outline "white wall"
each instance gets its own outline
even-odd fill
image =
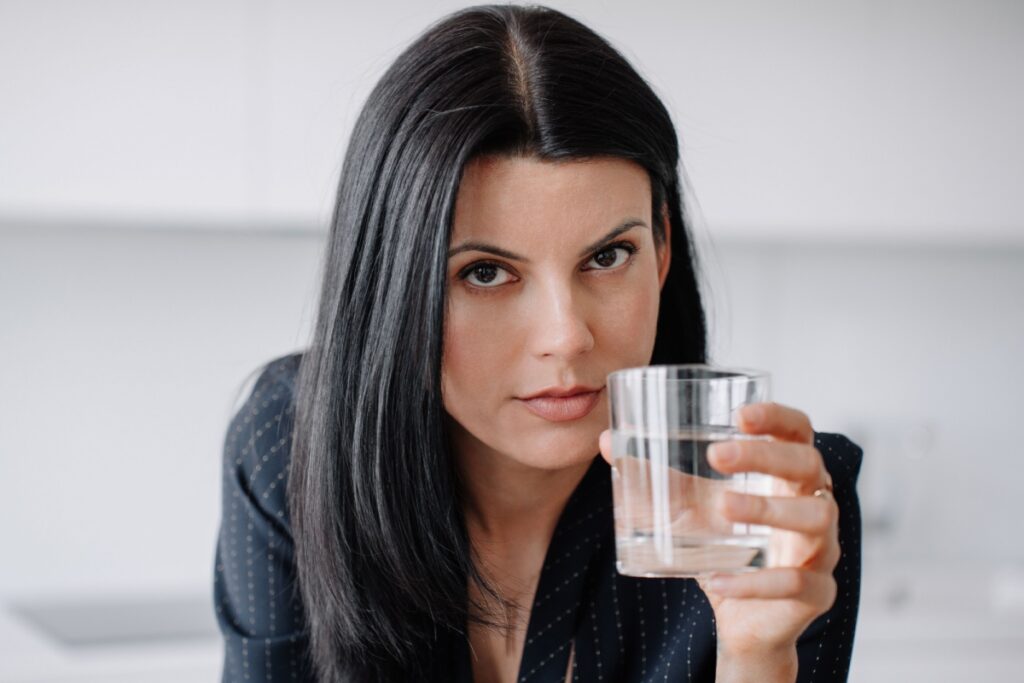
[[[1023,472],[1016,446],[1016,415],[1024,374],[1020,354],[1024,344],[1024,249],[907,247],[878,244],[847,245],[743,243],[724,243],[720,249],[726,299],[719,306],[733,328],[720,330],[721,359],[774,369],[777,400],[805,409],[818,430],[846,432],[868,451],[861,486],[868,525],[889,524],[886,561],[915,560],[948,563],[1024,562],[1024,540],[1018,532],[1019,517],[1012,508]]]
[[[0,232],[0,346],[4,359],[0,375],[0,508],[5,548],[0,570],[0,596],[207,588],[212,578],[212,551],[219,515],[220,449],[235,398],[248,374],[261,362],[304,345],[313,309],[320,238],[290,234],[187,231],[7,227]]]

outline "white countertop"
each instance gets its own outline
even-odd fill
[[[903,563],[865,565],[851,679],[853,683],[913,679],[935,681],[986,681],[1013,680],[1024,667],[1024,611],[1020,598],[1024,575],[1015,568],[994,569]],[[162,642],[154,641],[69,647],[60,644],[16,613],[9,605],[0,605],[0,683],[215,683],[219,680],[223,654],[219,636]]]
[[[222,657],[222,645],[219,638],[203,638],[163,642],[126,643],[113,645],[68,647],[62,646],[5,605],[0,608],[0,683],[216,683],[220,677]]]

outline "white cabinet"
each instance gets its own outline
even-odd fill
[[[1024,5],[991,0],[968,3],[899,2],[668,3],[646,0],[624,4],[552,1],[606,36],[650,79],[672,112],[682,138],[684,159],[712,235],[826,239],[941,240],[989,243],[1024,242],[1024,194],[1016,188],[1024,172],[1024,138],[1016,133],[1024,108],[1017,66],[1024,61]],[[364,4],[321,1],[298,5],[280,0],[141,4],[123,0],[89,3],[6,3],[0,11],[0,222],[20,217],[72,220],[322,228],[329,217],[344,148],[358,110],[379,75],[416,34],[462,2]]]
[[[133,219],[171,221],[198,218],[215,221],[243,215],[251,190],[247,152],[251,137],[251,103],[244,99],[248,82],[253,78],[244,3],[135,3],[106,1],[86,3],[4,3],[0,14],[0,219],[129,220]]]

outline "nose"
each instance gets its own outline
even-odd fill
[[[574,291],[571,283],[559,283],[547,286],[538,290],[536,299],[530,307],[530,315],[532,319],[531,350],[538,357],[550,356],[561,358],[571,358],[589,351],[594,347],[594,339],[586,311],[587,303],[584,296]]]

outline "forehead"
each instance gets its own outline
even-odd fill
[[[618,158],[602,158],[552,162],[529,157],[504,157],[488,156],[474,159],[465,167],[457,198],[453,226],[452,244],[461,239],[498,238],[511,235],[555,237],[559,235],[590,235],[595,231],[606,231],[625,216],[635,216],[649,222],[651,207],[650,181],[646,171],[636,163]]]

